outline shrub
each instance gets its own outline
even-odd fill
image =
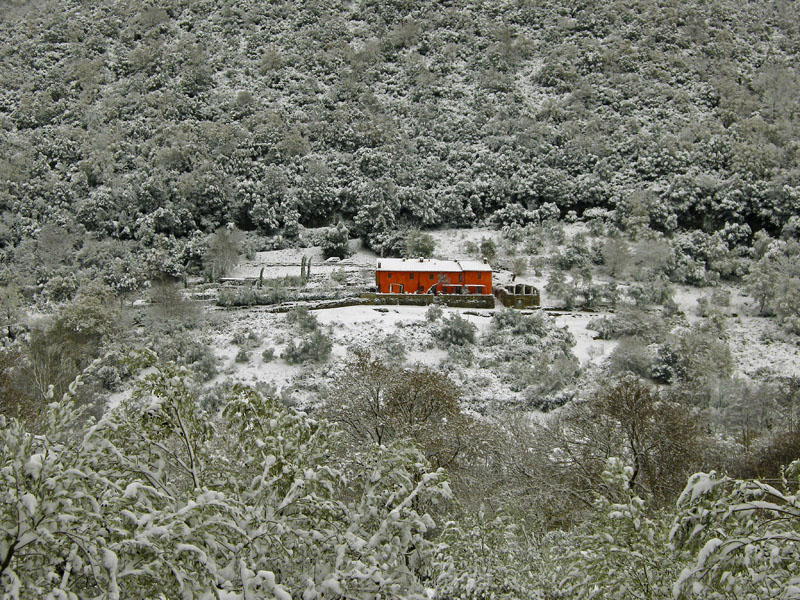
[[[227,402],[231,393],[232,384],[228,381],[205,387],[198,396],[197,401],[198,406],[209,413],[216,414]]]
[[[540,312],[529,315],[510,309],[506,309],[493,313],[491,320],[491,326],[493,330],[500,331],[509,331],[515,334],[532,334],[540,337],[546,335],[546,325],[544,315]]]
[[[571,353],[566,353],[557,356],[548,364],[539,364],[533,371],[535,382],[532,386],[533,389],[526,390],[530,394],[534,389],[537,395],[549,395],[558,392],[577,377],[580,370],[580,366],[577,358]]]
[[[497,210],[490,216],[488,220],[494,228],[499,229],[513,225],[524,225],[538,218],[538,214],[528,210],[519,203],[511,203]]]
[[[447,350],[447,357],[449,362],[454,365],[462,365],[468,367],[473,364],[474,358],[471,348],[467,346],[451,345]]]
[[[318,326],[317,317],[311,313],[307,307],[303,306],[299,306],[286,313],[286,323],[295,324],[301,331],[310,332],[316,330]]]
[[[790,217],[781,230],[781,239],[791,239],[800,240],[800,217],[796,215]]]
[[[713,314],[721,314],[719,310],[716,306],[712,307],[709,296],[702,296],[697,299],[697,306],[696,311],[698,316],[703,317],[707,317]]]
[[[692,328],[679,333],[677,337],[676,350],[679,357],[679,369],[686,381],[700,382],[715,378],[725,378],[730,377],[733,371],[733,361],[731,353],[721,321],[712,318],[696,324]]]
[[[212,350],[207,344],[195,343],[190,345],[184,356],[183,360],[200,381],[209,381],[217,375],[217,359]]]
[[[670,384],[674,382],[685,378],[685,371],[678,353],[669,342],[658,346],[652,366],[650,375],[655,382],[666,384]]]
[[[275,357],[275,353],[274,348],[268,347],[263,350],[261,356],[263,362],[267,363],[273,361]]]
[[[641,377],[649,377],[652,370],[653,362],[647,344],[640,339],[635,337],[623,337],[619,342],[609,357],[609,369],[612,374],[623,374],[629,372]]]
[[[515,276],[519,276],[527,274],[528,264],[528,259],[524,257],[518,257],[513,260],[512,265],[512,271]]]
[[[482,238],[478,248],[480,253],[480,258],[485,258],[490,261],[496,257],[497,249],[495,242],[489,238]]]
[[[731,295],[729,290],[719,288],[712,291],[711,298],[711,303],[716,306],[726,308],[730,306]]]
[[[347,280],[347,274],[343,268],[338,268],[333,271],[330,276],[332,281],[340,285],[345,285]]]
[[[435,304],[431,304],[427,310],[425,314],[426,319],[430,322],[434,322],[435,321],[442,318],[443,314],[443,310],[440,305]]]
[[[235,363],[248,363],[250,359],[249,352],[244,348],[240,348],[237,353],[235,357]]]
[[[592,254],[589,248],[586,244],[585,237],[581,235],[576,235],[570,242],[568,246],[561,252],[556,253],[552,258],[553,266],[564,271],[568,271],[575,268],[580,269],[591,266],[592,262]]]
[[[235,228],[220,227],[208,237],[208,242],[203,260],[206,272],[211,281],[215,281],[226,275],[237,264],[243,240],[243,233]]]
[[[626,294],[633,300],[637,307],[646,307],[652,305],[663,305],[673,302],[673,290],[669,282],[662,277],[654,280],[646,284],[634,284],[629,287]]]
[[[395,334],[388,334],[379,342],[378,347],[381,353],[387,358],[396,363],[401,363],[405,360],[406,354],[406,348],[405,343],[399,335]]]
[[[301,339],[299,343],[290,341],[281,356],[287,363],[296,364],[311,362],[321,363],[326,361],[330,356],[332,348],[332,340],[328,336],[317,329],[307,337]]]
[[[503,226],[501,230],[501,236],[506,242],[503,247],[507,249],[509,254],[515,254],[516,250],[515,245],[521,242],[525,239],[525,229],[519,225],[513,224],[511,225]]]
[[[555,270],[551,274],[545,286],[545,291],[550,295],[561,300],[564,308],[570,310],[575,307],[578,290],[573,281],[567,281],[566,277],[562,271]]]
[[[348,290],[335,290],[320,288],[315,288],[305,291],[290,289],[279,287],[279,282],[269,287],[262,288],[250,287],[240,287],[220,291],[217,301],[217,305],[225,307],[271,305],[292,301],[297,302],[302,301],[329,300],[343,298],[348,294]],[[284,278],[288,280],[297,278]]]
[[[549,221],[555,223],[557,222],[560,216],[560,211],[558,207],[555,203],[549,203],[545,202],[537,210],[539,219],[543,222]]]
[[[631,253],[626,242],[619,237],[613,237],[604,244],[601,249],[601,254],[604,264],[612,277],[623,277],[629,265],[631,257]]]
[[[612,219],[612,214],[608,209],[600,208],[589,208],[583,212],[583,219],[585,220],[591,234],[592,235],[598,237],[605,235],[608,228],[608,224]]]
[[[44,285],[42,289],[42,295],[49,300],[56,302],[61,302],[66,301],[72,298],[78,288],[78,284],[74,276],[70,275],[66,277],[58,276],[58,275],[49,279]]]
[[[629,305],[622,305],[612,317],[589,321],[588,328],[598,332],[600,339],[614,339],[624,337],[637,337],[648,343],[659,342],[667,335],[668,327],[661,315],[650,313]]]
[[[474,343],[476,335],[477,327],[456,313],[445,319],[440,332],[440,338],[445,346],[456,345],[461,346]]]
[[[217,305],[225,307],[265,305],[278,304],[285,301],[290,297],[287,289],[280,287],[273,287],[266,289],[260,289],[253,287],[239,287],[232,289],[225,289],[220,291],[217,300]]]
[[[121,378],[119,370],[116,366],[108,365],[104,365],[99,368],[95,374],[99,384],[101,385],[104,390],[115,391],[119,389],[121,384]]]

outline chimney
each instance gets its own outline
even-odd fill
[[[382,268],[381,267],[381,263],[379,260],[377,264],[378,269]]]
[[[484,257],[483,260],[483,264],[487,264],[487,262],[488,262],[486,257]]]
[[[424,258],[422,257],[420,257],[419,260],[420,263],[424,262]]]

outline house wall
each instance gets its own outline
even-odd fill
[[[419,272],[409,271],[376,271],[376,285],[381,293],[401,293],[400,286],[402,286],[402,293],[417,293],[422,286],[422,293],[426,292],[435,284],[438,293],[443,293],[445,285],[462,285],[459,279],[460,273]]]
[[[485,287],[478,293],[490,295],[492,294],[492,271],[464,271],[464,283],[467,285],[481,285]]]

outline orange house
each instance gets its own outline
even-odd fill
[[[486,261],[455,261],[428,259],[386,259],[382,258],[377,260],[376,275],[376,284],[380,293],[492,294],[492,270]]]

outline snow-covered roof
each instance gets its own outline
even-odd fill
[[[377,261],[377,271],[384,271],[430,272],[461,272],[462,269],[458,262],[454,261],[433,259],[411,259],[389,258],[379,258]]]
[[[458,262],[464,271],[479,271],[490,272],[493,270],[489,264],[482,261],[474,260],[459,260]]]
[[[481,261],[473,260],[461,260],[457,261],[433,259],[409,259],[387,258],[379,258],[377,261],[377,271],[384,271],[417,272],[450,272],[457,273],[465,271],[476,271],[491,272],[492,270],[490,265]]]

